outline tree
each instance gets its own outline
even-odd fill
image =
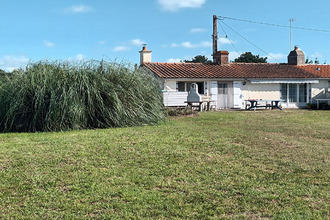
[[[0,81],[4,79],[5,79],[5,76],[6,78],[9,74],[4,71],[5,70],[0,69]]]
[[[250,52],[246,52],[242,54],[241,53],[240,57],[237,58],[233,61],[235,62],[252,63],[267,63],[267,57],[261,57],[258,55],[254,55]]]
[[[198,55],[194,57],[191,61],[187,60],[184,60],[185,63],[200,63],[207,64],[211,64],[212,62],[213,61],[209,60],[208,59],[206,56],[202,55]]]

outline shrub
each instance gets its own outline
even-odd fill
[[[167,110],[167,115],[170,116],[182,116],[195,115],[199,114],[197,112],[192,110],[190,106],[189,108],[188,106],[184,108],[176,108],[168,107]]]
[[[12,74],[9,80],[4,81],[0,95],[0,127],[1,132],[17,131],[22,132],[53,131],[93,128],[101,128],[131,126],[156,123],[164,119],[166,113],[163,108],[161,91],[155,79],[136,70],[133,70],[126,65],[114,63],[90,61],[84,63],[56,62],[52,63],[44,62],[35,63]]]

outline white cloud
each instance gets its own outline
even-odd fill
[[[230,39],[221,37],[218,39],[218,42],[221,44],[229,44],[233,43],[233,44],[237,42],[233,41],[230,41]]]
[[[170,45],[173,47],[180,47],[189,48],[193,48],[193,44],[192,46],[191,42],[187,42],[189,41],[185,42],[184,42],[180,44],[174,43]]]
[[[127,42],[123,42],[121,46],[116,46],[113,50],[114,52],[118,52],[127,51],[131,49],[131,46],[141,46],[146,43],[145,42],[145,41],[138,39],[133,39]]]
[[[83,54],[79,54],[76,56],[76,60],[81,61],[86,59],[86,58]]]
[[[43,44],[45,45],[43,46],[50,48],[55,47],[55,44],[52,42],[45,40],[44,40]]]
[[[24,67],[29,63],[29,59],[23,56],[16,56],[10,55],[6,55],[0,58],[0,69],[2,69],[6,71],[12,71],[21,67]]]
[[[199,45],[198,43],[198,47],[212,47],[212,42],[206,41],[202,41]]]
[[[94,11],[94,8],[91,7],[86,5],[81,4],[79,5],[74,5],[70,7],[65,9],[66,12],[75,13],[89,13]]]
[[[212,42],[207,41],[203,41],[197,44],[192,44],[191,42],[187,41],[179,44],[175,43],[171,44],[172,47],[179,47],[190,48],[188,49],[193,48],[209,47],[212,47]]]
[[[130,47],[124,46],[118,46],[114,48],[113,51],[115,52],[119,52],[126,51],[130,50]]]
[[[129,42],[134,46],[143,46],[141,45],[145,44],[145,41],[143,41],[139,39],[134,39]]]
[[[86,57],[82,54],[78,54],[73,58],[71,57],[67,58],[67,61],[71,61],[75,62],[78,61],[78,62],[86,60]]]
[[[198,8],[202,6],[206,1],[207,0],[158,0],[158,2],[163,9],[164,10],[171,11],[173,12],[178,10],[182,8]]]
[[[190,33],[200,33],[205,32],[208,30],[201,28],[192,28],[190,31]]]
[[[67,61],[72,62],[82,62],[86,60],[86,57],[82,54],[78,54],[73,58],[71,57],[67,58]]]
[[[230,52],[229,53],[229,61],[233,61],[240,56],[241,53],[242,55],[242,52],[232,51]]]
[[[178,58],[171,58],[166,61],[168,63],[180,63],[182,60]]]

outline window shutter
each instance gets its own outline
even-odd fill
[[[204,81],[204,94],[207,95],[208,93],[207,94],[208,90],[208,85],[207,81]]]
[[[235,81],[233,82],[234,98],[234,108],[242,108],[242,92],[241,90],[242,86],[242,82],[240,81]]]
[[[211,81],[210,84],[210,92],[211,100],[216,102],[216,106],[219,106],[217,105],[218,99],[217,101],[218,97],[218,85],[217,81]]]

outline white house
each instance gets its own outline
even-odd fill
[[[307,103],[316,103],[316,99],[321,99],[330,98],[330,65],[310,64],[305,64],[305,55],[297,46],[288,56],[288,63],[228,63],[228,51],[218,51],[216,54],[216,63],[212,64],[186,63],[163,63],[151,62],[151,53],[145,46],[140,52],[141,64],[141,68],[157,76],[163,83],[164,87],[163,100],[165,106],[185,106],[189,89],[191,83],[197,83],[199,94],[210,99],[215,101],[217,109],[236,108],[245,108],[245,100],[250,99],[275,99],[282,100],[281,104],[283,108],[301,108],[305,107]]]

